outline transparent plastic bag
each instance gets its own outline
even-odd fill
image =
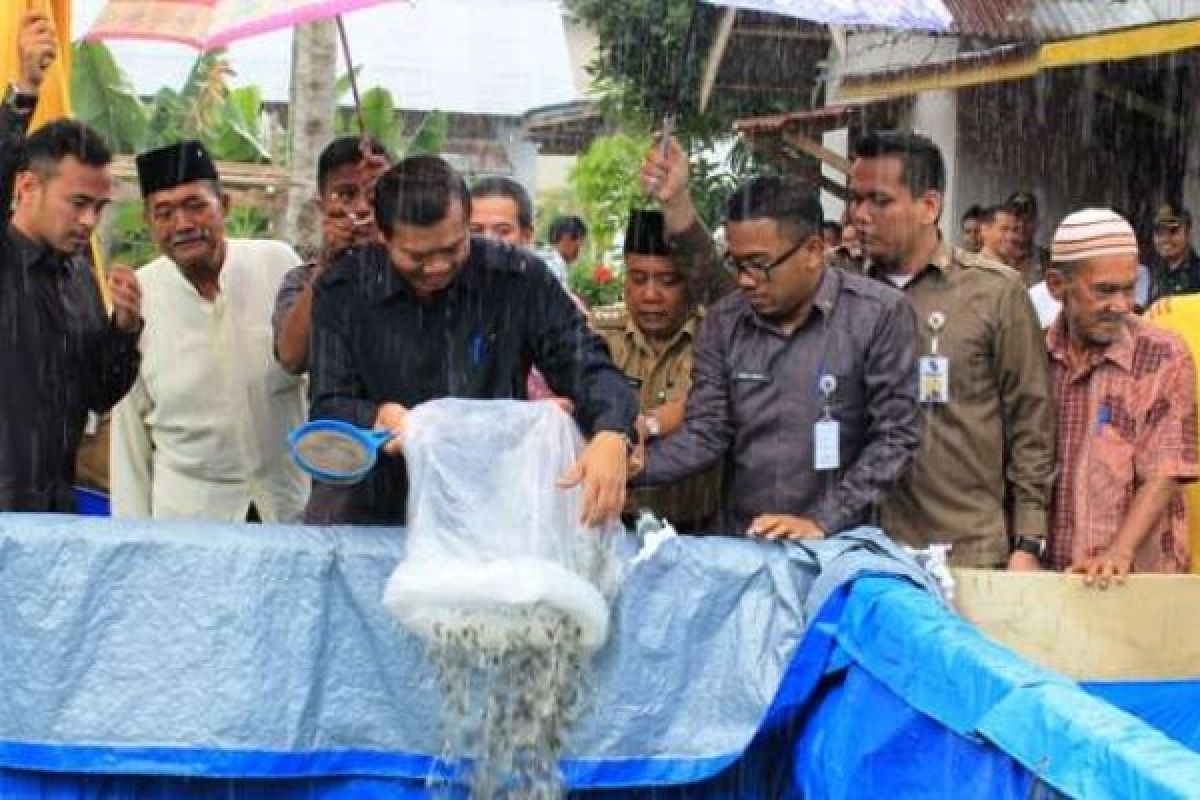
[[[553,404],[523,401],[442,399],[413,408],[406,422],[404,453],[409,477],[407,554],[389,580],[383,601],[409,628],[431,640],[467,612],[496,612],[495,635],[504,636],[502,620],[507,613],[517,625],[539,607],[563,613],[578,625],[585,649],[597,649],[607,638],[609,601],[616,587],[615,537],[622,529],[618,521],[599,528],[586,528],[579,523],[582,488],[559,489],[555,481],[576,461],[585,444],[573,420]]]

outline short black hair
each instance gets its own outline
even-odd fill
[[[330,175],[336,170],[346,166],[356,166],[364,160],[362,144],[364,138],[356,136],[344,136],[335,139],[325,147],[318,158],[317,169],[317,178],[318,192],[324,194]],[[373,137],[367,137],[367,144],[372,154],[382,156],[390,163],[393,158],[385,146]]]
[[[835,220],[825,220],[822,222],[821,229],[822,233],[831,232],[840,240],[842,234],[843,226]]]
[[[521,184],[509,177],[497,176],[491,176],[482,179],[475,183],[471,190],[471,198],[476,199],[502,197],[512,200],[517,209],[518,221],[519,226],[524,229],[533,229],[533,205],[529,194]]]
[[[390,237],[397,225],[410,225],[429,228],[445,219],[451,205],[457,199],[461,204],[465,217],[469,219],[471,205],[470,196],[465,179],[448,163],[438,156],[424,155],[406,158],[393,166],[382,175],[376,185],[374,207],[376,221],[381,231]]]
[[[754,178],[740,185],[730,197],[727,206],[727,222],[739,222],[758,219],[769,219],[775,221],[779,227],[799,241],[816,234],[823,228],[825,222],[818,192],[811,183],[794,177],[781,175],[767,175]]]
[[[982,222],[986,213],[985,209],[980,204],[973,204],[965,210],[960,219],[960,223],[973,220]]]
[[[97,168],[107,167],[112,161],[112,152],[100,134],[82,122],[69,119],[59,119],[45,125],[25,139],[17,164],[17,172],[33,171],[44,177],[51,177],[56,174],[60,163],[67,157],[74,157],[81,165]]]
[[[564,238],[581,239],[586,238],[588,231],[586,224],[580,217],[572,215],[558,216],[552,221],[548,233],[549,243],[554,244]]]
[[[1002,213],[1016,216],[1016,212],[1006,203],[999,203],[1001,204],[992,205],[982,209],[981,222],[989,225],[994,223],[997,215]]]
[[[892,130],[871,132],[857,141],[854,150],[854,158],[870,158],[893,157],[900,159],[902,164],[901,180],[915,198],[930,190],[944,193],[946,182],[945,164],[940,149],[929,137],[912,132]]]

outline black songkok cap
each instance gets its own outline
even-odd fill
[[[137,155],[136,164],[142,197],[147,198],[154,193],[198,181],[220,181],[214,162],[203,144],[197,141],[184,141]]]
[[[659,210],[633,210],[630,214],[625,234],[624,253],[629,254],[660,256],[669,256],[670,252],[665,236],[664,214]]]

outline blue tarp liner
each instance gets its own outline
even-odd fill
[[[1200,798],[1200,756],[1051,673],[1030,666],[983,638],[942,606],[927,578],[875,531],[863,529],[807,548],[718,537],[668,540],[652,560],[632,568],[618,599],[611,642],[597,655],[593,706],[568,741],[564,770],[569,786],[587,797],[727,798],[948,797],[1028,797],[1038,790],[1033,772],[1071,798]],[[427,776],[438,770],[437,695],[419,645],[385,614],[379,601],[386,578],[403,552],[403,534],[386,529],[320,529],[0,516],[0,798],[424,798]]]

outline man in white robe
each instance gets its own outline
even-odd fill
[[[135,386],[114,412],[111,440],[112,504],[114,516],[209,519],[227,521],[292,522],[299,517],[307,496],[308,482],[287,456],[286,434],[307,418],[303,379],[286,372],[274,358],[270,319],[277,291],[285,273],[302,262],[292,248],[279,241],[228,239],[223,231],[229,196],[222,193],[215,165],[200,142],[184,142],[139,155],[137,162],[147,224],[162,256],[140,269],[145,327],[141,340],[142,364]]]

